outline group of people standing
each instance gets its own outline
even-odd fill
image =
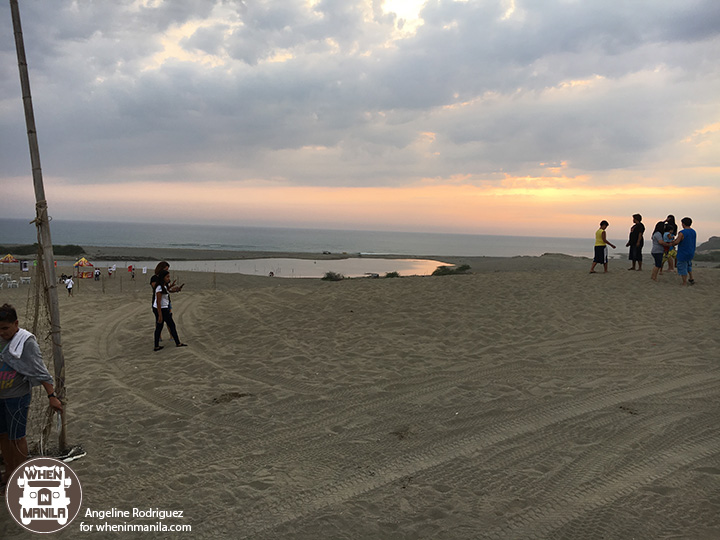
[[[654,260],[654,265],[651,277],[655,282],[666,262],[670,271],[674,271],[677,267],[677,272],[682,278],[683,285],[695,283],[692,272],[692,261],[695,255],[696,243],[696,232],[692,227],[692,218],[686,217],[681,220],[682,229],[678,230],[674,215],[668,215],[664,221],[657,221],[652,234],[652,241],[651,254]],[[629,249],[628,257],[631,263],[630,271],[642,271],[642,251],[644,244],[644,236],[645,228],[640,214],[633,214],[633,222],[626,245]],[[608,257],[607,248],[608,244],[615,250],[616,246],[607,240],[606,229],[610,224],[604,219],[600,224],[600,228],[596,232],[595,251],[590,273],[595,273],[596,264],[603,264],[605,273],[608,271]]]
[[[153,291],[152,311],[155,317],[154,351],[158,351],[164,348],[160,344],[162,331],[165,324],[166,324],[177,347],[184,347],[188,345],[180,341],[172,313],[172,306],[170,298],[170,293],[176,293],[181,291],[185,284],[177,285],[175,281],[171,281],[169,270],[170,264],[166,261],[161,261],[156,267],[154,275],[151,277],[150,284]]]

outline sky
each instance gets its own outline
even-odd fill
[[[648,228],[669,214],[692,217],[700,238],[720,234],[720,8],[717,0],[271,0],[19,0],[49,214],[55,219],[68,219],[545,236],[592,237],[601,219],[610,221],[609,236],[626,236],[634,213],[641,213]],[[3,217],[34,218],[35,200],[9,1],[0,2],[0,210]]]

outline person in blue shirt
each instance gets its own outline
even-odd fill
[[[685,286],[688,282],[691,286],[695,284],[692,272],[692,261],[694,257],[696,246],[696,231],[691,228],[692,224],[692,218],[686,217],[681,220],[683,228],[672,243],[673,246],[677,246],[677,267],[678,275],[682,276],[682,285]]]

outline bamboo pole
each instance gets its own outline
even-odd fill
[[[42,260],[46,276],[45,292],[50,315],[51,337],[55,376],[55,391],[61,401],[65,404],[65,368],[61,337],[60,314],[58,299],[57,282],[54,264],[54,255],[50,231],[47,203],[45,196],[34,115],[31,96],[28,70],[22,33],[19,9],[17,0],[10,0],[10,4],[16,45],[22,93],[30,152],[33,181],[36,199],[36,217],[35,222],[38,233],[39,255]],[[66,416],[62,412],[59,439],[59,446],[61,451],[66,449]]]

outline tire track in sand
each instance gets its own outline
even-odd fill
[[[710,374],[703,373],[688,376],[625,391],[605,392],[568,403],[554,404],[536,409],[522,417],[504,423],[498,428],[483,431],[480,424],[476,434],[441,442],[402,456],[378,468],[370,478],[366,473],[351,474],[341,483],[324,485],[306,492],[283,497],[268,507],[257,508],[241,514],[225,511],[209,517],[212,521],[227,519],[234,521],[247,538],[312,513],[326,506],[338,504],[361,494],[464,455],[492,446],[510,438],[529,432],[534,432],[551,425],[607,407],[684,387],[692,387],[694,393],[698,385],[709,380]],[[703,444],[699,443],[688,448],[689,455],[703,457],[710,452]]]

